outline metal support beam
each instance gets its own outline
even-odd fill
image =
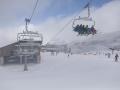
[[[27,56],[25,54],[25,58],[24,67],[24,71],[28,71],[27,62]]]

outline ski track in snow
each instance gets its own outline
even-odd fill
[[[28,67],[29,71],[27,72],[23,72],[23,65],[12,65],[0,66],[0,90],[120,90],[120,69],[119,71],[120,66],[120,62],[115,63],[113,57],[112,57],[109,59],[103,55],[88,55],[78,54],[70,55],[68,58],[67,54],[63,54],[61,53],[56,56],[51,56],[50,53],[42,53],[42,63],[40,64],[29,64]]]

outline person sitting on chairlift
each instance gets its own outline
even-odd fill
[[[82,23],[79,27],[78,33],[81,34],[83,24],[82,26]]]
[[[85,32],[85,25],[82,25],[81,34],[84,34]]]
[[[78,32],[79,28],[79,25],[77,25],[74,29],[75,32]]]
[[[92,35],[93,33],[93,36],[96,32],[95,28],[94,27],[93,25],[91,28]]]
[[[89,30],[88,25],[86,25],[84,33],[87,34],[88,32],[88,28]]]

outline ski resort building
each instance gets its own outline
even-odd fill
[[[0,65],[11,64],[23,64],[25,60],[26,56],[27,58],[27,63],[40,63],[41,58],[40,55],[40,48],[37,44],[43,43],[41,42],[31,42],[35,44],[34,45],[32,48],[30,44],[29,46],[30,43],[28,43],[24,41],[25,42],[16,42],[0,48]],[[29,51],[29,53],[24,53],[24,48],[27,48]],[[19,52],[19,44],[21,44],[22,48],[21,46],[21,51],[22,53]],[[34,50],[34,52],[32,51],[29,50]],[[36,47],[35,45],[36,43]]]

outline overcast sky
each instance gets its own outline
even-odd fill
[[[32,20],[31,22],[30,29],[39,31],[39,32],[43,34],[44,38],[44,42],[46,42],[50,40],[65,24],[73,18],[74,14],[79,13],[84,15],[85,10],[82,9],[83,7],[89,0],[39,0],[39,2]],[[0,14],[1,12],[0,19],[0,46],[3,46],[9,43],[16,41],[16,37],[17,33],[22,31],[24,26],[24,21],[25,17],[28,17],[29,18],[31,14],[36,1],[37,0],[0,0]],[[105,32],[114,31],[118,30],[119,23],[118,23],[120,19],[119,17],[120,15],[120,0],[93,0],[91,3],[92,12],[92,16],[95,20],[97,25],[96,26],[99,30],[100,28],[100,32]],[[75,37],[76,39],[76,35],[73,31],[72,33],[72,26],[71,28],[72,21],[71,23],[61,35],[59,35],[59,39],[63,40],[64,41],[69,41],[69,39]],[[110,30],[105,30],[108,29]]]
[[[39,0],[37,8],[33,19],[33,23],[38,23],[43,22],[43,21],[48,19],[49,17],[66,16],[70,15],[76,12],[81,11],[81,8],[90,0]],[[23,22],[25,17],[29,17],[31,14],[36,1],[37,0],[0,0],[0,13],[1,11],[0,20],[0,26],[3,27],[9,26],[11,27],[12,25],[16,25],[16,23],[18,23]],[[100,7],[102,5],[110,1],[111,0],[93,0],[93,2],[91,4],[94,6]]]

